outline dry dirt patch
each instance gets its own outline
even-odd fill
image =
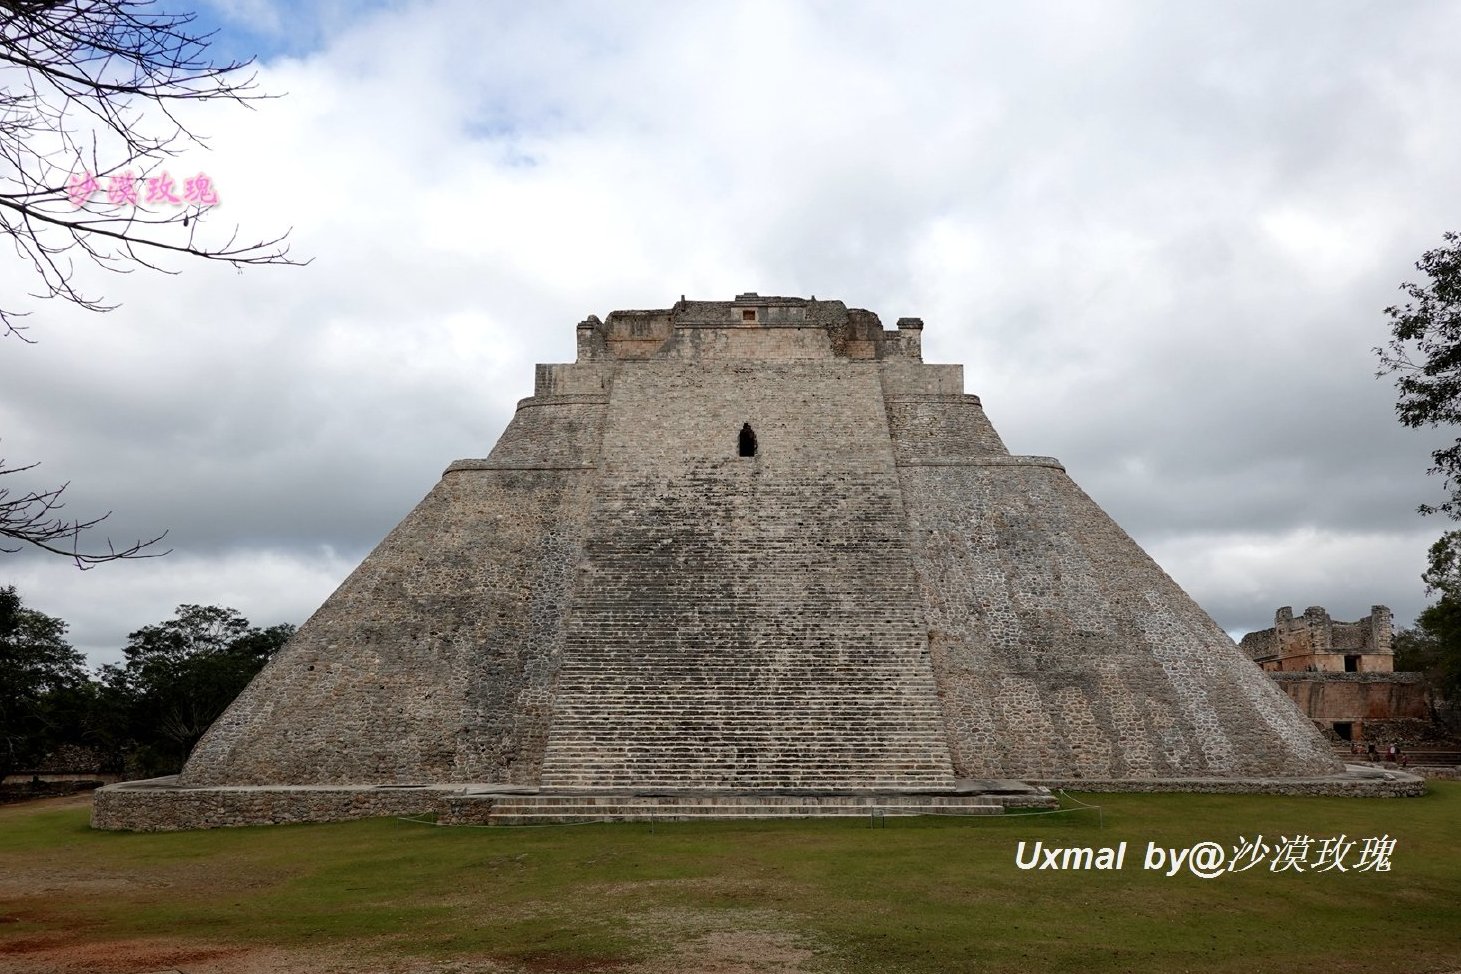
[[[91,792],[82,792],[69,795],[34,799],[0,804],[0,819],[11,813],[30,814],[38,810],[69,808],[81,806],[89,808],[92,802]]]
[[[441,960],[364,958],[338,950],[290,950],[152,939],[97,942],[69,942],[63,937],[34,938],[0,946],[0,974],[558,974],[562,972],[596,974],[802,974],[814,955],[784,935],[757,930],[741,931],[724,930],[710,933],[684,945],[669,957],[642,965],[608,964],[585,959],[543,957],[512,962],[488,958],[458,958]]]

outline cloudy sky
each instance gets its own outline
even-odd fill
[[[176,276],[82,274],[90,290],[122,306],[105,316],[23,297],[36,286],[24,265],[0,252],[0,303],[29,308],[32,345],[0,341],[0,456],[39,470],[7,478],[12,489],[70,482],[68,514],[112,513],[104,533],[120,543],[168,530],[169,556],[81,571],[58,557],[0,554],[0,584],[17,584],[27,604],[68,620],[74,642],[99,662],[117,659],[128,632],[168,617],[177,603],[231,604],[257,623],[302,622],[458,457],[484,456],[532,384],[534,363],[572,360],[575,323],[586,315],[747,292],[838,298],[883,317],[922,316],[927,362],[958,362],[1013,452],[1052,455],[1231,633],[1269,626],[1276,606],[1321,604],[1349,620],[1384,602],[1406,623],[1426,603],[1420,576],[1428,544],[1446,525],[1413,512],[1441,489],[1424,471],[1439,434],[1402,430],[1372,351],[1418,255],[1461,226],[1461,6],[1453,3],[560,3],[419,2],[288,4],[242,0],[203,9],[222,55],[259,53],[261,88],[282,96],[249,109],[216,104],[187,117],[211,142],[168,164],[173,175],[209,174],[221,197],[204,230],[259,239],[286,231],[305,267],[247,269],[175,262]]]

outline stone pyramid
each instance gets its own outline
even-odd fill
[[[1341,770],[1319,733],[1228,637],[1049,457],[1010,456],[956,366],[921,363],[921,320],[905,318],[886,331],[874,314],[833,301],[742,294],[732,301],[678,301],[670,310],[620,311],[578,324],[576,363],[537,366],[536,385],[487,459],[461,460],[309,620],[196,747],[178,786],[501,783],[553,791],[627,790],[941,792],[970,777],[1078,781],[1320,776]]]

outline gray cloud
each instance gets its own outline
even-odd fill
[[[958,363],[1013,451],[1053,455],[1232,632],[1268,624],[1277,605],[1324,603],[1339,617],[1384,601],[1405,620],[1424,604],[1418,575],[1428,541],[1443,528],[1412,513],[1440,487],[1423,475],[1436,435],[1400,430],[1369,349],[1384,340],[1383,308],[1459,207],[1461,71],[1450,48],[1461,18],[1452,5],[1242,4],[1216,9],[1137,3],[1021,6],[745,4],[524,7],[443,2],[393,6],[323,4],[264,67],[263,86],[289,95],[250,112],[203,108],[195,121],[214,143],[179,166],[212,174],[225,201],[207,222],[264,235],[290,226],[309,268],[253,270],[180,265],[180,276],[107,276],[98,283],[123,309],[101,318],[50,305],[34,317],[36,346],[0,345],[0,456],[44,460],[37,484],[70,479],[73,512],[116,511],[107,527],[118,541],[170,528],[169,558],[86,573],[28,555],[2,563],[32,603],[71,620],[78,643],[102,658],[179,602],[230,601],[262,623],[302,619],[459,456],[484,455],[532,383],[533,363],[572,359],[574,323],[586,314],[752,290],[840,298],[885,316],[923,316],[927,359]],[[0,261],[5,295],[29,289],[22,267]],[[265,24],[273,7],[253,1],[220,8]]]

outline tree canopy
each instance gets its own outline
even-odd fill
[[[1445,232],[1443,245],[1425,252],[1415,266],[1425,277],[1421,283],[1405,282],[1401,286],[1409,301],[1384,309],[1390,321],[1390,341],[1375,350],[1381,359],[1380,375],[1396,374],[1397,415],[1405,427],[1443,429],[1452,435],[1461,421],[1461,234]],[[1461,530],[1446,530],[1431,547],[1423,579],[1429,592],[1439,594],[1439,600],[1420,614],[1414,628],[1400,632],[1395,639],[1396,667],[1426,673],[1433,688],[1445,699],[1461,702]],[[1461,520],[1461,437],[1456,437],[1432,451],[1430,473],[1443,476],[1443,498],[1438,504],[1422,503],[1418,509],[1422,514],[1441,514],[1453,520]]]
[[[84,657],[66,641],[66,622],[25,607],[14,586],[0,588],[0,777],[12,769],[32,764],[76,730],[70,708],[88,677]]]
[[[170,773],[179,770],[196,742],[296,629],[287,623],[261,630],[232,608],[180,604],[173,619],[132,632],[124,649],[125,663],[102,668],[102,681],[119,702],[127,738],[144,746],[140,761],[150,773]]]
[[[200,737],[295,631],[290,624],[258,628],[233,608],[181,604],[171,619],[133,631],[123,649],[124,661],[90,674],[82,655],[65,640],[66,622],[25,607],[15,587],[0,588],[0,777],[12,770],[35,769],[49,756],[66,749],[82,749],[99,756],[107,767],[138,778],[177,772]]]
[[[1427,279],[1422,283],[1405,282],[1400,286],[1410,301],[1384,309],[1390,320],[1390,340],[1376,351],[1381,361],[1380,375],[1395,374],[1398,394],[1396,409],[1400,422],[1409,428],[1451,429],[1461,423],[1461,234],[1446,232],[1443,246],[1425,252],[1415,266]],[[1433,450],[1431,473],[1443,476],[1444,496],[1439,504],[1421,504],[1418,509],[1423,514],[1441,513],[1452,519],[1461,519],[1461,436]],[[1430,589],[1461,593],[1461,532],[1446,531],[1432,547],[1425,580]]]
[[[1434,691],[1444,700],[1461,702],[1461,599],[1447,594],[1419,615],[1413,628],[1403,630],[1395,635],[1393,643],[1395,669],[1424,673]]]

